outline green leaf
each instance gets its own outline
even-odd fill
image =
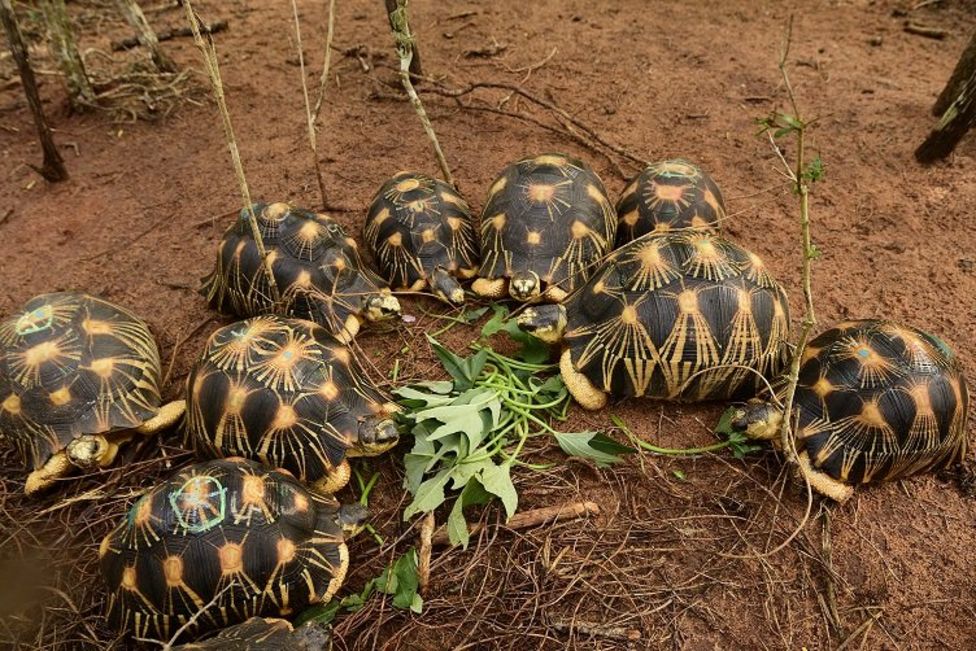
[[[466,550],[469,540],[469,533],[466,519],[463,513],[463,509],[471,505],[488,503],[493,496],[488,493],[477,479],[472,478],[465,486],[463,491],[455,501],[447,521],[447,529],[451,545],[462,545]]]
[[[737,412],[742,408],[734,405],[727,408],[722,414],[714,429],[716,434],[728,437],[736,432],[732,426],[732,422],[735,418]]]
[[[423,391],[415,386],[410,387],[402,387],[394,390],[394,394],[401,398],[400,403],[412,409],[436,406],[449,403],[452,399],[451,396],[435,392]]]
[[[489,309],[489,305],[477,308],[466,308],[462,313],[459,318],[463,321],[469,324],[479,320]]]
[[[411,547],[407,552],[396,561],[393,567],[393,574],[396,579],[393,601],[393,605],[398,608],[412,610],[419,613],[422,606],[422,601],[417,601],[417,592],[419,584],[417,551]]]
[[[439,343],[438,341],[429,335],[427,335],[427,339],[442,365],[451,377],[454,379],[455,387],[461,390],[465,390],[469,388],[473,385],[473,378],[468,377],[466,360],[458,356]]]
[[[482,337],[489,337],[501,331],[509,315],[509,309],[504,304],[492,304],[493,313],[492,317],[484,324],[481,331]]]
[[[816,182],[823,179],[825,175],[825,171],[823,161],[818,155],[814,160],[810,162],[802,173],[803,178],[811,182]]]
[[[409,608],[411,611],[417,614],[421,614],[423,606],[423,599],[420,594],[415,592],[411,601]]]
[[[427,513],[433,511],[445,501],[444,489],[450,477],[450,468],[443,468],[436,475],[423,481],[418,487],[413,500],[405,509],[403,515],[403,520],[407,521],[414,515],[418,513]]]
[[[486,491],[500,498],[506,511],[507,518],[511,518],[517,510],[518,500],[518,495],[510,476],[511,466],[510,461],[500,465],[489,465],[482,469],[479,477],[482,485]]]
[[[672,474],[678,479],[682,481],[686,480],[686,475],[682,470],[678,469],[674,469],[673,471],[672,469]]]
[[[343,604],[337,599],[333,599],[326,603],[313,606],[302,611],[297,617],[295,621],[295,626],[297,627],[308,622],[314,622],[322,624],[330,624],[335,618]]]
[[[777,113],[777,117],[780,122],[787,125],[792,128],[798,130],[803,128],[803,124],[794,116],[789,114],[783,113]]]
[[[560,432],[555,434],[557,441],[564,452],[569,456],[585,458],[593,461],[599,466],[603,467],[621,461],[620,454],[631,454],[637,451],[633,448],[619,443],[613,439],[601,433],[589,431],[568,433]]]

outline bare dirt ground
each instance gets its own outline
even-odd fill
[[[524,509],[577,498],[599,502],[601,517],[515,533],[492,527],[467,550],[435,551],[433,577],[421,616],[395,610],[379,597],[336,623],[336,648],[661,648],[692,649],[775,648],[958,649],[976,646],[976,502],[947,474],[870,487],[842,507],[815,500],[809,524],[785,549],[765,557],[794,530],[806,507],[806,493],[781,472],[780,458],[767,451],[738,461],[725,454],[678,460],[644,455],[606,472],[577,461],[516,476]],[[642,160],[682,156],[698,162],[720,183],[733,215],[726,232],[763,257],[790,292],[795,314],[802,308],[796,208],[767,141],[756,137],[755,119],[784,104],[784,92],[776,66],[789,2],[558,2],[411,2],[426,72],[457,88],[476,81],[517,83],[551,100]],[[976,377],[976,220],[976,134],[945,163],[923,168],[910,155],[933,123],[929,109],[973,28],[975,4],[958,0],[928,3],[912,17],[947,30],[943,42],[907,34],[897,10],[912,9],[912,1],[833,0],[798,5],[790,70],[804,114],[816,118],[810,149],[822,156],[828,172],[811,199],[814,239],[824,255],[815,266],[814,292],[822,325],[847,317],[887,316],[938,333],[958,350],[971,377]],[[171,367],[166,391],[175,397],[207,335],[221,323],[194,289],[213,263],[216,242],[240,202],[214,107],[205,93],[158,121],[118,122],[103,114],[70,115],[58,78],[42,74],[42,92],[72,179],[56,186],[43,182],[24,164],[41,160],[29,114],[9,58],[0,59],[0,313],[8,313],[38,292],[83,289],[130,306],[150,322]],[[13,455],[4,456],[0,562],[6,570],[0,595],[0,647],[28,649],[125,648],[104,625],[95,549],[141,487],[189,459],[172,433],[129,453],[131,466],[72,484],[60,493],[28,504],[18,493],[23,475]],[[400,168],[437,172],[427,142],[408,104],[397,100],[390,34],[378,0],[337,2],[336,52],[318,149],[337,218],[357,238],[371,194]],[[319,200],[305,145],[304,116],[288,2],[199,2],[201,15],[230,20],[230,30],[217,38],[224,80],[254,198],[316,206]],[[453,99],[423,95],[461,190],[477,210],[492,179],[508,161],[536,152],[565,151],[590,161],[615,197],[636,166],[535,125],[493,113],[459,108]],[[573,410],[570,428],[610,428],[609,413],[618,414],[645,440],[674,447],[708,443],[721,405],[681,406],[634,400],[594,414]],[[372,504],[385,547],[364,536],[352,543],[354,591],[417,538],[399,516],[403,500],[399,451],[368,465],[383,474]],[[407,297],[405,310],[419,318],[387,334],[364,333],[358,343],[384,375],[398,357],[404,378],[428,376],[435,365],[422,333],[441,326],[436,303]],[[108,40],[129,34],[108,3],[70,3],[85,18],[81,47],[108,50]],[[327,3],[300,2],[311,85],[318,79]],[[164,44],[180,65],[202,68],[190,39]],[[180,10],[149,12],[157,28],[184,24]],[[506,92],[480,90],[465,101],[494,107]],[[477,332],[456,327],[445,339],[459,351]],[[343,51],[362,44],[370,70]],[[529,113],[529,104],[511,99],[505,110]],[[45,587],[34,594],[24,588],[35,574]],[[535,117],[561,129],[548,113],[535,110]],[[52,69],[40,45],[37,67]],[[535,458],[561,458],[538,449]]]

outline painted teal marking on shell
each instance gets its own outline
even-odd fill
[[[150,499],[148,495],[145,495],[135,502],[129,510],[127,516],[127,522],[129,527],[134,526],[137,514],[140,508],[146,501]]]
[[[862,348],[864,347],[858,349],[857,354],[861,359],[865,359],[869,357],[870,353],[870,351],[866,348]]]
[[[177,519],[177,524],[184,534],[195,534],[207,531],[222,523],[226,514],[226,496],[227,490],[215,477],[197,476],[189,479],[177,490],[172,492],[168,497],[172,509]]]
[[[939,350],[943,353],[946,358],[951,360],[954,356],[954,353],[952,349],[944,340],[937,336],[927,332],[923,332],[924,335],[931,339]]]
[[[53,309],[51,305],[44,305],[31,311],[24,313],[18,320],[14,329],[18,335],[23,336],[49,329],[53,323]]]

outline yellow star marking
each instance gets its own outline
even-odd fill
[[[243,553],[242,546],[238,544],[227,542],[218,551],[218,556],[221,570],[223,574],[232,574],[241,572],[243,569]]]
[[[421,183],[417,178],[408,178],[400,181],[395,184],[396,191],[403,193],[409,192],[415,190],[420,187]]]
[[[96,320],[88,318],[82,321],[82,329],[89,335],[109,335],[113,333],[113,327],[111,323],[104,321]]]
[[[293,407],[289,405],[282,404],[277,409],[274,420],[271,424],[271,429],[276,430],[285,430],[291,428],[298,422],[299,418]]]
[[[337,385],[331,381],[326,381],[319,389],[319,393],[328,400],[335,400],[339,394],[339,389]]]
[[[526,242],[531,245],[538,245],[541,241],[541,233],[533,231],[529,231],[526,238]]]
[[[280,538],[276,544],[277,560],[278,564],[284,565],[292,561],[295,557],[297,549],[295,545],[292,541],[285,538]]]
[[[9,394],[4,400],[0,406],[5,411],[14,415],[20,414],[21,410],[21,402],[20,397],[14,394]]]
[[[537,203],[547,203],[551,201],[555,194],[555,188],[553,185],[537,184],[530,184],[527,189],[527,195],[530,200]]]
[[[123,571],[121,583],[122,587],[131,591],[136,589],[136,572],[135,567],[126,567]]]
[[[265,502],[266,485],[263,477],[256,475],[244,475],[242,482],[242,500],[245,504],[263,506]]]
[[[537,165],[548,165],[561,167],[567,164],[567,161],[564,157],[555,155],[541,155],[532,160]]]
[[[63,406],[71,401],[71,395],[70,391],[66,386],[49,394],[49,398],[52,403],[57,406]]]
[[[112,377],[116,359],[110,358],[102,358],[98,359],[92,360],[90,367],[91,371],[102,379],[107,379]]]
[[[591,234],[592,230],[587,227],[583,222],[577,220],[572,223],[571,228],[571,232],[572,236],[576,239],[581,239]]]
[[[178,556],[169,556],[163,562],[163,570],[165,581],[167,586],[172,588],[181,586],[183,582],[183,560]]]

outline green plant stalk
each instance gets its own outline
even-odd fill
[[[396,50],[400,63],[399,74],[401,82],[418,117],[430,141],[445,181],[454,186],[454,180],[436,135],[427,114],[411,80],[410,66],[413,59],[413,52],[414,38],[410,30],[407,17],[406,0],[397,0],[398,8],[389,14],[390,23],[393,31],[396,45]]]
[[[802,282],[805,306],[801,332],[790,362],[790,369],[787,378],[788,382],[784,398],[784,415],[780,432],[780,442],[783,452],[789,461],[797,462],[794,440],[792,411],[798,382],[801,359],[812,330],[816,323],[812,289],[812,263],[816,256],[811,237],[809,209],[809,187],[805,178],[805,134],[806,124],[800,115],[786,66],[791,41],[793,18],[791,14],[788,25],[786,38],[779,66],[794,114],[795,119],[799,126],[795,129],[797,141],[797,151],[795,167],[790,172],[799,201],[802,249]]]

